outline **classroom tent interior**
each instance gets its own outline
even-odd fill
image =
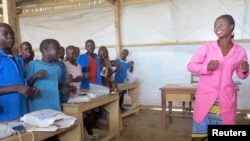
[[[175,83],[179,84],[186,83],[190,83],[190,72],[187,71],[187,64],[194,53],[203,43],[218,39],[213,31],[215,18],[223,14],[229,14],[234,17],[236,24],[234,32],[234,39],[245,48],[250,58],[250,1],[246,0],[67,0],[16,0],[17,15],[16,20],[18,41],[16,47],[20,42],[29,41],[32,45],[35,51],[35,58],[40,59],[39,45],[42,40],[46,38],[56,38],[64,48],[69,45],[74,45],[81,48],[81,53],[85,52],[84,45],[86,40],[92,39],[96,42],[97,52],[99,46],[104,46],[108,47],[110,59],[114,59],[119,56],[120,50],[125,48],[129,50],[128,60],[133,60],[135,63],[134,72],[128,75],[138,78],[140,85],[140,90],[138,102],[141,105],[156,106],[160,106],[161,102],[161,97],[159,88],[168,83]],[[239,87],[238,98],[238,109],[250,110],[250,98],[249,94],[250,90],[250,78],[241,81],[234,73],[233,79],[241,83]],[[1,15],[1,22],[5,18]]]

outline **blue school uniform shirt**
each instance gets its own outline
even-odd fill
[[[90,62],[88,56],[88,55],[89,54],[85,53],[80,55],[77,57],[77,62],[80,64],[81,68],[88,66],[90,66]],[[102,85],[101,70],[101,66],[100,59],[97,54],[94,54],[95,58],[95,59],[97,62],[97,69],[96,80],[96,84]],[[80,88],[83,89],[89,89],[90,79],[84,79],[81,83]],[[82,72],[82,76],[85,76],[86,72]]]
[[[24,72],[24,64],[22,59],[14,54],[13,55],[15,62],[10,58],[1,50],[0,51],[0,87],[5,86],[15,85],[18,84],[25,85]],[[3,95],[0,95],[0,122],[3,122],[13,120],[18,118],[22,116],[28,112],[27,107],[26,97],[25,96],[21,94],[16,92],[11,92],[13,93],[7,93]]]
[[[61,111],[60,98],[59,93],[59,89],[58,85],[60,81],[61,77],[62,71],[59,65],[55,63],[46,63],[40,60],[31,60],[26,68],[26,76],[27,80],[38,71],[43,69],[47,71],[47,77],[43,79],[38,79],[34,82],[33,86],[34,86],[40,89],[40,93],[38,97],[34,98],[29,98],[28,100],[28,104],[29,110],[30,112],[38,110],[47,109],[51,109],[59,111]]]
[[[132,68],[131,67],[131,63],[127,61],[124,61],[120,59],[116,59],[115,62],[120,65],[120,69],[117,70],[115,74],[114,78],[117,83],[124,83],[126,78],[127,78],[127,73],[128,69]]]
[[[67,70],[65,65],[63,61],[56,61],[58,62],[54,62],[59,65],[62,71],[61,75],[61,79],[60,82],[64,82],[66,79]],[[66,102],[68,101],[69,97],[69,95],[61,94],[60,92],[60,101],[61,103]]]

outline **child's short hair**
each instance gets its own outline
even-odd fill
[[[125,51],[128,55],[129,53],[128,49],[124,49],[121,51]]]
[[[85,47],[89,41],[91,43],[95,46],[95,42],[91,39],[88,39],[85,43]]]
[[[45,39],[40,43],[40,47],[39,48],[41,53],[43,53],[44,49],[50,45],[51,44],[55,44],[59,46],[60,48],[60,45],[58,41],[54,39]]]
[[[75,48],[75,46],[71,45],[70,45],[66,47],[66,52],[70,49]]]
[[[25,41],[24,43],[23,41],[20,45],[20,47],[21,49],[22,45],[27,45],[31,47],[33,46],[29,43],[31,42]]]

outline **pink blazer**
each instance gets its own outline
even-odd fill
[[[244,48],[239,45],[233,40],[234,46],[230,51],[227,56],[224,57],[216,41],[214,41],[203,45],[200,47],[191,59],[187,66],[188,71],[195,73],[200,74],[200,77],[195,97],[195,103],[194,107],[193,120],[199,123],[204,119],[214,102],[218,99],[220,104],[220,109],[222,120],[224,124],[235,124],[236,122],[237,99],[236,90],[232,76],[235,71],[237,76],[242,79],[246,79],[250,73],[243,74],[240,69],[240,61],[247,61],[247,54]],[[207,64],[212,60],[218,60],[219,64],[218,68],[214,71],[207,71]]]

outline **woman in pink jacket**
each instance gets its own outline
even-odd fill
[[[232,76],[235,71],[237,76],[242,79],[247,79],[249,72],[249,68],[247,54],[244,48],[235,42],[233,38],[233,32],[235,25],[233,17],[229,15],[220,15],[216,20],[214,24],[214,33],[218,36],[218,40],[207,43],[201,46],[193,56],[188,64],[188,71],[195,73],[200,75],[198,86],[195,97],[195,101],[193,117],[192,141],[204,141],[207,136],[207,129],[209,124],[235,124],[236,122],[237,99],[236,90]]]

